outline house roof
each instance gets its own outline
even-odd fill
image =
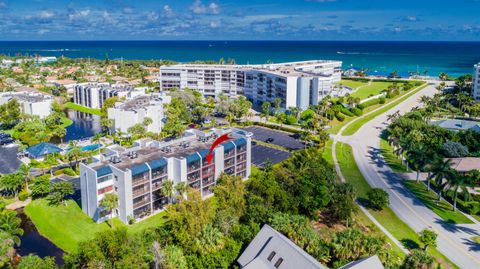
[[[465,157],[463,158],[448,158],[451,162],[451,168],[454,169],[459,172],[468,172],[472,170],[480,170],[480,158],[472,157]]]
[[[285,236],[268,225],[266,223],[260,231],[250,243],[238,259],[237,261],[242,269],[329,269],[320,263],[301,248],[295,244]],[[385,269],[378,257],[376,255],[348,263],[338,269]],[[281,260],[279,265],[280,258]]]
[[[451,130],[467,130],[472,129],[479,132],[479,128],[480,122],[474,121],[455,119],[448,119],[446,120],[440,120],[432,121],[431,124],[436,125],[443,128]]]
[[[380,260],[377,255],[376,255],[369,257],[355,261],[349,263],[339,268],[340,269],[382,269],[384,268]]]
[[[265,224],[260,231],[250,243],[237,261],[240,264],[240,268],[249,269],[276,269],[275,265],[281,258],[283,260],[278,268],[285,269],[296,269],[300,268],[305,269],[324,269],[328,268],[321,264],[315,259],[295,244],[282,234]],[[267,258],[275,253],[271,261]]]
[[[61,152],[63,150],[62,149],[53,144],[45,142],[44,142],[27,148],[26,150],[32,157],[37,158],[42,157],[49,154]]]

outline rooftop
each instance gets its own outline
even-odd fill
[[[432,119],[431,124],[436,125],[443,128],[451,130],[467,130],[472,129],[478,132],[480,132],[480,122],[476,121],[465,120],[457,119],[446,119],[444,120],[433,120]]]
[[[216,138],[221,134],[229,132],[237,133],[237,137],[234,141],[241,144],[241,130],[235,129],[227,130],[217,129],[210,132],[204,132],[197,130],[187,130],[185,134],[182,138],[171,140],[157,141],[150,139],[144,139],[136,141],[133,147],[129,148],[122,147],[118,145],[111,146],[107,148],[102,161],[91,164],[92,168],[98,170],[103,167],[110,165],[124,171],[133,167],[145,164],[145,163],[173,157],[177,159],[188,158],[193,155],[193,159],[199,159],[197,151],[204,157]]]
[[[172,98],[168,96],[163,94],[160,94],[156,93],[158,94],[142,95],[138,96],[134,98],[124,102],[118,102],[115,107],[120,109],[127,110],[135,110],[142,109],[149,105],[157,105],[167,103],[169,103],[171,99]]]
[[[27,92],[28,91],[21,91],[19,92],[8,92],[0,93],[0,98],[16,99],[19,101],[34,103],[37,102],[41,102],[45,100],[50,100],[52,97],[49,95],[45,94],[35,91],[36,92],[31,91]]]
[[[472,157],[465,157],[463,158],[448,158],[451,162],[451,168],[454,169],[459,172],[468,172],[472,170],[480,170],[480,158]]]

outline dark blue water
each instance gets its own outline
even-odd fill
[[[255,64],[265,63],[269,60],[275,62],[294,61],[314,59],[327,59],[342,60],[345,68],[352,66],[360,68],[367,68],[372,71],[386,72],[397,71],[403,73],[419,71],[423,73],[425,71],[430,75],[437,75],[441,72],[446,72],[452,75],[458,75],[472,72],[473,64],[480,62],[480,42],[383,42],[361,41],[40,41],[14,41],[10,42],[0,42],[0,53],[4,54],[15,55],[19,53],[32,55],[37,54],[46,56],[87,57],[102,59],[106,57],[113,59],[166,59],[184,62],[198,60],[218,60],[222,58],[233,58],[239,63],[244,64],[248,63]]]
[[[62,141],[66,142],[85,138],[93,137],[97,133],[101,132],[100,118],[99,116],[81,112],[69,109],[67,112],[69,119],[73,120],[73,124],[66,128],[66,134]]]

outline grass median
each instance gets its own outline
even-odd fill
[[[349,136],[355,134],[365,123],[386,112],[407,99],[423,89],[428,86],[425,84],[415,89],[410,91],[405,94],[400,96],[378,109],[373,112],[356,119],[346,128],[343,130],[342,135],[345,136]]]
[[[416,232],[412,229],[404,222],[388,207],[381,210],[369,210],[373,217],[399,241],[408,249],[414,249],[422,246]],[[342,173],[346,180],[354,186],[358,199],[367,199],[366,193],[372,188],[370,186],[363,176],[358,167],[353,156],[353,152],[350,145],[338,142],[336,146],[336,156]],[[431,247],[427,249],[429,254],[436,258],[437,262],[451,268],[459,268],[449,260],[435,248]]]

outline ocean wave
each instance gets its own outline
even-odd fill
[[[39,52],[61,52],[76,51],[80,51],[80,49],[65,49],[61,48],[63,49],[21,49],[21,51]]]

